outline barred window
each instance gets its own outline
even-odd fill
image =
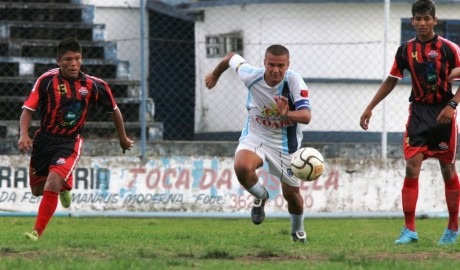
[[[457,44],[460,45],[460,20],[442,20],[438,19],[438,22],[434,29],[436,34],[438,34],[443,37],[444,37]],[[406,18],[401,18],[401,44],[415,37],[415,32],[410,19]]]
[[[228,52],[232,51],[242,55],[243,49],[243,39],[241,33],[226,33],[228,34],[212,35],[206,36],[206,54],[207,58],[221,57],[225,56]]]

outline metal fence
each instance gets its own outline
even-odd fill
[[[403,80],[391,95],[374,111],[370,131],[365,132],[359,129],[359,117],[391,67],[397,47],[404,41],[414,36],[410,22],[411,1],[283,1],[169,1],[171,5],[158,1],[121,1],[62,0],[58,1],[2,1],[0,12],[0,95],[0,135],[9,138],[17,136],[17,124],[22,103],[30,90],[35,79],[44,71],[55,66],[55,46],[60,39],[70,36],[78,38],[83,44],[84,69],[90,74],[103,78],[109,82],[126,122],[128,133],[137,139],[143,136],[149,141],[164,140],[237,140],[245,118],[246,89],[233,72],[227,70],[213,91],[206,90],[203,77],[213,69],[227,51],[236,50],[254,66],[263,66],[264,49],[275,42],[287,46],[291,54],[291,68],[303,76],[309,88],[313,114],[312,123],[304,127],[305,142],[379,142],[382,134],[387,134],[390,141],[399,142],[405,125],[410,85],[408,80]],[[436,32],[460,44],[460,1],[436,1],[438,22]],[[106,115],[96,110],[88,119],[87,139],[116,139],[115,132]],[[145,6],[145,21],[141,21],[141,6]],[[145,58],[141,53],[145,47]]]

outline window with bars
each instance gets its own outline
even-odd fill
[[[242,34],[238,32],[239,33],[231,33],[215,35],[210,35],[206,36],[206,55],[208,58],[221,57],[225,56],[227,53],[232,51],[242,55],[243,51],[243,41]]]
[[[436,34],[446,38],[460,46],[460,20],[442,20],[438,19],[438,22],[434,29]],[[401,44],[415,37],[415,32],[410,19],[404,17],[401,21]]]

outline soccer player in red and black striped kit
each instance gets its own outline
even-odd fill
[[[71,202],[70,192],[73,184],[73,179],[72,175],[81,154],[83,140],[81,133],[88,115],[95,105],[101,106],[107,112],[112,114],[112,120],[117,131],[120,145],[123,151],[128,150],[133,146],[133,142],[125,133],[123,117],[114,99],[107,83],[100,79],[86,74],[81,71],[82,59],[82,51],[80,43],[74,39],[70,38],[61,41],[57,47],[57,63],[59,67],[46,72],[37,79],[29,96],[23,105],[23,111],[20,118],[20,137],[18,143],[18,147],[21,152],[27,153],[31,152],[29,174],[31,191],[34,196],[43,196],[39,206],[36,222],[33,230],[24,234],[28,239],[37,240],[41,237],[48,223],[52,217],[57,207],[59,196],[62,206],[68,208]],[[28,133],[33,113],[38,110],[41,112],[40,128],[34,135],[33,142]]]
[[[372,111],[395,87],[399,79],[403,79],[403,70],[408,70],[411,76],[412,86],[409,109],[409,115],[404,136],[403,149],[406,162],[406,173],[402,190],[402,204],[405,220],[405,224],[395,244],[406,244],[419,241],[415,225],[415,214],[419,188],[418,185],[421,166],[423,161],[428,158],[438,158],[445,187],[445,196],[449,217],[447,227],[439,241],[439,245],[455,244],[458,236],[459,195],[459,180],[455,166],[457,143],[456,108],[460,100],[460,93],[459,88],[453,95],[450,75],[453,69],[460,66],[460,49],[456,44],[434,33],[434,27],[437,23],[434,1],[428,0],[418,0],[413,3],[411,21],[416,33],[416,38],[410,40],[398,48],[393,66],[388,77],[382,84],[370,103],[364,111],[360,119],[360,124],[363,129],[367,130]]]

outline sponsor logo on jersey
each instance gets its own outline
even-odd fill
[[[277,128],[281,128],[291,126],[293,125],[293,122],[291,120],[287,119],[279,120],[281,119],[274,120],[266,118],[256,117],[255,120],[258,124],[268,127]]]
[[[58,126],[67,128],[71,128],[77,125],[80,119],[81,119],[82,111],[82,104],[79,102],[73,102],[62,108],[62,113],[60,113],[57,122]]]
[[[300,93],[301,96],[305,98],[308,98],[308,90],[301,90]]]
[[[264,117],[271,118],[277,118],[279,115],[277,108],[275,103],[271,103],[269,107],[265,106],[261,109],[259,109],[261,113]]]
[[[268,106],[264,106],[263,108],[259,108],[259,112],[260,111],[262,115],[260,116],[255,116],[255,121],[259,124],[268,127],[277,128],[281,128],[291,126],[294,124],[291,120],[285,118],[281,119],[275,103],[272,103]]]

